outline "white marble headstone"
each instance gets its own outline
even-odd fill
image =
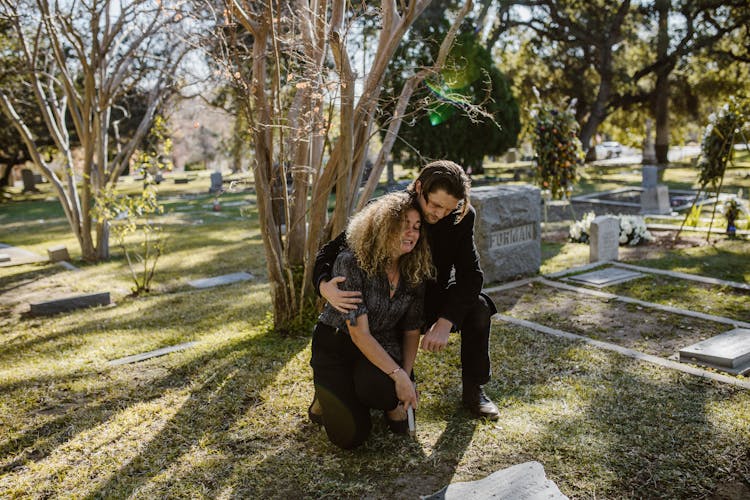
[[[618,260],[620,227],[618,217],[611,215],[603,215],[595,218],[592,222],[590,228],[590,262],[609,261],[614,261]]]

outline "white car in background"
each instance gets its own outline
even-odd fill
[[[615,141],[606,141],[596,146],[596,159],[608,159],[621,156],[623,150],[622,146],[619,142]]]

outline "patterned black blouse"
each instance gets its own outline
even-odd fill
[[[320,322],[347,332],[346,319],[356,326],[356,318],[364,314],[368,314],[368,321],[371,334],[381,345],[399,364],[403,361],[402,350],[402,337],[404,331],[420,329],[424,322],[424,284],[412,287],[401,277],[392,299],[389,294],[389,283],[385,272],[369,278],[359,265],[351,250],[347,249],[337,256],[333,269],[333,276],[345,276],[347,280],[339,285],[342,290],[362,292],[363,300],[357,309],[346,314],[341,313],[327,303],[319,318]]]

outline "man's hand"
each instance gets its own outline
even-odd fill
[[[426,351],[435,353],[441,351],[446,347],[453,324],[445,318],[439,318],[426,332],[421,341],[421,348]]]
[[[329,304],[341,313],[346,313],[357,308],[362,301],[360,291],[343,291],[339,289],[338,284],[345,281],[346,277],[338,276],[328,281],[323,280],[320,282],[319,289],[321,296],[326,299]]]

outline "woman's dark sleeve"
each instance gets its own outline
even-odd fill
[[[322,280],[329,281],[333,276],[333,266],[337,256],[340,252],[348,247],[345,232],[341,232],[336,238],[330,241],[320,248],[316,256],[312,279],[315,292],[320,297],[319,285]]]
[[[360,291],[363,295],[363,301],[357,305],[357,308],[346,313],[341,313],[345,320],[349,320],[352,325],[356,325],[358,317],[368,313],[367,305],[367,296],[365,292],[365,274],[352,253],[348,251],[339,254],[335,260],[333,267],[333,274],[337,276],[343,276],[347,279],[341,285],[341,290],[352,291]]]

